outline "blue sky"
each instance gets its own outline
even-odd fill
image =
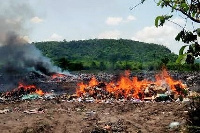
[[[143,42],[156,43],[164,45],[171,49],[173,52],[178,53],[178,51],[183,44],[175,41],[174,40],[175,35],[180,31],[179,27],[171,23],[166,23],[165,27],[157,28],[154,25],[154,20],[156,16],[170,13],[170,10],[164,9],[160,9],[160,7],[157,7],[153,0],[147,0],[147,2],[133,10],[129,8],[134,6],[140,2],[140,0],[21,0],[29,3],[32,10],[33,10],[34,14],[26,24],[26,28],[30,30],[28,33],[23,35],[31,42],[34,41],[45,41],[52,40],[61,41],[65,38],[67,41],[74,40],[90,39],[99,38],[112,38],[117,39],[121,38],[126,39],[131,39],[141,41]],[[184,20],[178,15],[180,14],[175,14],[174,21],[184,25],[185,24]]]
[[[109,37],[109,32],[111,38],[131,38],[135,32],[139,30],[143,27],[149,25],[153,25],[156,13],[162,11],[157,8],[152,2],[148,2],[145,4],[140,6],[134,10],[130,10],[129,8],[135,5],[141,1],[139,0],[126,0],[128,1],[120,0],[87,0],[60,0],[56,1],[52,0],[35,0],[31,1],[31,5],[37,8],[35,12],[38,18],[42,19],[41,23],[34,24],[34,28],[32,36],[35,40],[42,40],[52,35],[56,35],[61,36],[67,40],[85,39],[103,37],[104,35]],[[134,17],[133,20],[128,21],[127,18],[131,16]],[[43,35],[38,37],[37,33],[42,31]],[[148,5],[151,4],[151,6]]]

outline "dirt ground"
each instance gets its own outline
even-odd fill
[[[152,132],[155,133],[172,132],[170,133],[179,132],[187,132],[185,127],[188,116],[188,110],[187,112],[189,106],[185,103],[170,102],[140,103],[123,102],[111,103],[108,104],[104,103],[91,103],[69,102],[62,100],[46,100],[38,99],[40,100],[26,101],[21,102],[5,104],[6,103],[0,103],[0,110],[5,109],[10,110],[5,114],[0,114],[0,127],[1,133],[102,133],[106,132],[113,133],[111,132],[120,133],[148,133]],[[171,128],[169,126],[171,122],[178,122],[180,123],[179,127]],[[40,110],[36,113],[28,113],[25,111],[29,111],[33,109]]]

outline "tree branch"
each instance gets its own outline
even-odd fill
[[[171,3],[167,3],[167,5],[174,9],[174,10],[179,11],[189,18],[190,19],[195,22],[200,23],[200,19],[196,19],[194,18],[189,14],[188,14],[181,9],[177,8],[175,8],[171,5],[169,4]]]
[[[181,28],[185,29],[186,28],[177,23],[173,21],[170,20],[166,20],[180,27]]]
[[[132,10],[141,4],[143,3],[141,2],[139,3],[133,7],[128,8],[131,10]]]

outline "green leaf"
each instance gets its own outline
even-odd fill
[[[192,17],[195,17],[196,12],[192,12]]]
[[[183,39],[185,35],[185,33],[183,29],[182,31],[178,33],[178,34],[175,38],[176,41],[180,41],[180,39]]]
[[[174,4],[172,8],[172,13],[174,10],[175,8],[176,10],[177,4]]]
[[[181,36],[180,32],[175,38],[176,41],[180,41]]]
[[[165,4],[163,1],[161,4],[161,8],[162,8],[166,5]]]
[[[197,28],[196,31],[197,34],[200,38],[200,28]]]
[[[186,12],[189,10],[189,6],[185,3],[181,3],[180,7]]]
[[[194,45],[189,45],[189,49],[188,52],[194,54],[194,49],[195,49]]]
[[[157,6],[160,6],[163,1],[161,0],[159,0],[159,3],[158,1]]]
[[[189,46],[188,45],[184,45],[184,47],[183,45],[179,51],[179,55],[183,55],[183,54],[185,47]]]
[[[173,15],[166,15],[164,16],[165,20],[167,20],[173,17]]]
[[[142,5],[146,0],[141,0]]]
[[[158,27],[158,23],[160,19],[160,16],[157,16],[155,20],[155,26]]]
[[[155,26],[158,27],[159,26],[163,26],[166,20],[170,19],[173,15],[166,15],[162,16],[157,16],[155,20]]]
[[[186,62],[187,54],[182,54],[184,55],[179,55],[176,61],[176,63],[180,64],[184,64]]]
[[[160,22],[159,26],[163,26],[163,25],[165,22],[165,17],[164,16],[160,16]]]

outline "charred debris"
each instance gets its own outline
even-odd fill
[[[123,74],[117,75],[102,73],[98,74],[95,76],[92,74],[82,74],[70,75],[64,74],[54,73],[50,76],[40,73],[35,72],[31,72],[27,75],[20,77],[22,82],[18,82],[14,88],[7,91],[1,93],[0,98],[0,102],[14,102],[19,101],[40,99],[44,100],[48,100],[55,99],[59,101],[76,102],[88,102],[103,103],[124,102],[129,101],[138,103],[141,102],[163,102],[186,101],[190,101],[190,98],[199,96],[199,93],[191,90],[188,86],[187,83],[180,80],[175,76],[171,77],[169,73],[165,70],[156,74],[155,75],[151,73],[145,76],[140,74],[136,75],[127,71]],[[5,87],[9,87],[4,85],[0,85]],[[191,79],[188,77],[190,82]]]

